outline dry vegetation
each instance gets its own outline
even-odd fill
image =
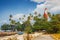
[[[60,40],[60,34],[52,34],[51,36],[56,40]]]

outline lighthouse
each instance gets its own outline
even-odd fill
[[[48,13],[47,15],[48,12],[46,7],[44,10],[44,15],[43,13],[44,18],[48,20]]]

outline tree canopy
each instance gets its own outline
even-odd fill
[[[18,31],[24,31],[28,33],[30,33],[34,31],[42,31],[42,30],[46,30],[47,33],[60,33],[60,14],[51,14],[50,12],[48,12],[48,16],[50,17],[48,19],[46,19],[45,18],[41,16],[41,14],[38,14],[37,12],[34,13],[35,16],[34,16],[30,13],[30,15],[27,17],[27,20],[23,22],[23,24],[20,23],[21,20],[24,20],[25,17],[26,17],[26,15],[23,15],[23,18],[19,18],[20,21],[16,22],[15,20],[12,19],[13,15],[8,16],[10,17],[9,19],[10,19],[10,24],[4,24],[1,27],[2,30],[7,30],[10,29],[10,27],[12,24],[15,25],[15,29],[17,29]],[[35,21],[33,25],[31,25],[30,20],[31,20],[31,18],[33,18],[33,20]],[[50,18],[50,20],[48,21],[48,19]],[[38,14],[38,15],[37,15]],[[43,15],[44,16],[44,15]]]

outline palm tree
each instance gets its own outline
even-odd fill
[[[8,16],[10,17],[9,21],[11,21],[13,16],[12,15]]]
[[[19,21],[17,22],[16,23],[16,28],[18,31],[22,31],[23,30],[21,25]]]
[[[27,21],[23,22],[24,25],[25,27],[25,31],[27,33],[27,40],[31,40],[29,39],[29,34],[31,31],[30,31],[31,30],[30,18],[31,16],[28,16],[28,18]],[[31,14],[30,14],[31,15]]]
[[[48,12],[48,15],[51,19],[51,14],[52,13]]]
[[[32,16],[31,12],[29,15]]]
[[[16,21],[15,23],[15,20],[11,20],[11,25],[15,25]]]
[[[30,12],[29,16],[30,15],[28,19],[30,20],[34,17],[33,16]]]
[[[9,18],[11,28],[14,32],[15,29],[15,25],[16,21],[12,19],[13,16],[12,15],[8,16],[10,17],[10,20]]]
[[[42,14],[38,14],[38,17],[42,16],[40,15]]]
[[[55,20],[55,18],[56,18],[54,14],[52,14],[51,20]]]
[[[22,20],[25,20],[23,19],[27,16],[25,15],[23,15]]]
[[[24,14],[23,17],[26,17]]]
[[[32,19],[30,18],[32,17],[28,16],[28,20]]]
[[[34,14],[37,15],[37,14],[36,10]]]
[[[21,20],[21,18],[18,19]]]
[[[28,17],[28,20],[24,23],[25,25],[25,31],[27,34],[27,40],[30,40],[29,35],[30,34],[32,29],[31,30],[31,25]]]

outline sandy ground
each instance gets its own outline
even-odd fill
[[[49,35],[42,35],[38,37],[33,40],[55,40]]]
[[[24,40],[23,35],[18,35],[17,38],[19,40]]]
[[[23,37],[23,35],[16,35],[18,34],[9,36],[0,37],[0,40],[7,40],[9,38],[17,38],[19,40],[24,40]]]
[[[29,34],[33,36],[32,37],[35,39],[33,40],[55,40],[49,35],[44,35],[41,33],[34,33],[36,34]],[[24,40],[24,36],[23,35],[27,36],[25,35],[27,34],[20,35],[16,34],[16,35],[7,36],[3,37],[0,37],[0,40],[7,40],[9,38],[13,38],[13,37],[18,39],[19,40]]]

